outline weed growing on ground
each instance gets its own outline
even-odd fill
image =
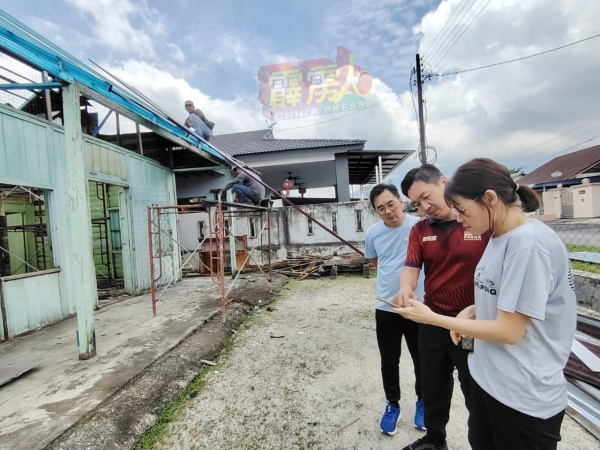
[[[147,429],[135,446],[135,450],[145,450],[152,449],[155,445],[166,434],[169,425],[173,420],[180,409],[187,401],[191,393],[200,391],[207,382],[206,377],[215,368],[210,366],[205,366],[197,376],[173,399],[163,407],[154,425]]]
[[[135,450],[150,450],[168,434],[169,430],[169,426],[174,420],[179,412],[186,404],[190,398],[190,394],[195,393],[194,397],[198,395],[208,381],[207,376],[210,372],[214,371],[216,367],[206,365],[192,380],[186,387],[169,402],[163,406],[154,424],[145,431],[134,447]],[[219,354],[218,360],[222,363],[228,358],[234,347],[240,344],[242,339],[236,332],[229,340]],[[250,324],[257,316],[256,314],[248,314],[242,320],[238,329],[238,332],[248,328]]]

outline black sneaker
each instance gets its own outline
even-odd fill
[[[448,450],[448,446],[445,442],[440,445],[434,443],[429,440],[428,436],[425,436],[403,448],[402,450]]]

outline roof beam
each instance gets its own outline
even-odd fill
[[[98,102],[120,114],[136,122],[138,122],[155,133],[180,146],[218,165],[223,165],[224,161],[219,159],[211,154],[199,148],[191,146],[188,142],[170,133],[149,121],[137,115],[130,110],[107,98],[84,85],[77,83],[80,91],[85,97]]]
[[[44,83],[16,83],[0,84],[0,90],[23,90],[46,89],[62,89],[63,85],[58,82],[46,82]]]

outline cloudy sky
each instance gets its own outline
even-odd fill
[[[522,167],[529,172],[554,156],[600,143],[600,81],[600,37],[552,53],[496,67],[452,75],[445,74],[531,55],[599,34],[600,1],[555,0],[388,0],[298,1],[222,0],[216,3],[198,0],[55,0],[0,0],[1,8],[85,62],[92,59],[134,85],[178,119],[184,120],[183,100],[192,98],[217,125],[215,132],[222,133],[265,128],[258,97],[257,71],[261,65],[324,58],[335,60],[338,45],[355,52],[355,62],[373,74],[374,86],[365,111],[277,122],[274,136],[282,138],[366,138],[366,149],[417,149],[418,127],[408,83],[417,51],[424,57],[424,73],[432,75],[425,84],[427,141],[437,152],[437,165],[449,174],[464,161],[480,155],[493,158],[512,168]],[[420,164],[414,156],[392,176],[398,181],[408,169]]]

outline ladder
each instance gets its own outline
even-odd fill
[[[45,218],[44,191],[40,189],[32,189],[33,197],[32,204],[34,207],[34,214],[38,222],[37,226],[34,229],[35,252],[36,260],[36,265],[39,270],[47,270],[46,248],[48,235],[47,230],[47,225],[44,220]]]

